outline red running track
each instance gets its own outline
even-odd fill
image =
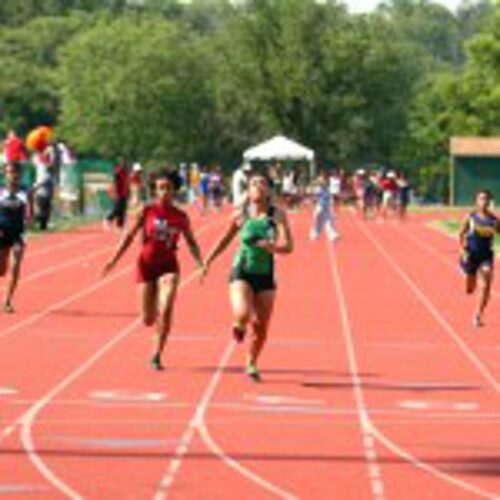
[[[417,217],[404,224],[364,222],[345,212],[339,220],[343,238],[335,247],[307,241],[309,214],[290,215],[297,244],[296,253],[279,261],[279,293],[270,339],[262,361],[265,382],[253,385],[241,373],[245,349],[234,345],[228,335],[227,273],[232,255],[226,253],[202,288],[191,273],[192,265],[183,248],[182,256],[184,279],[177,306],[175,326],[166,358],[168,369],[159,375],[147,369],[150,335],[136,322],[136,299],[132,273],[133,251],[113,276],[99,282],[95,277],[116,240],[116,236],[96,229],[33,241],[27,258],[26,281],[20,291],[16,317],[0,316],[0,496],[47,498],[377,498],[500,498],[500,344],[500,300],[494,296],[484,329],[476,331],[469,326],[473,302],[462,294],[462,281],[456,269],[454,241],[426,228],[426,218]],[[201,243],[206,250],[218,236],[226,215],[193,218]]]

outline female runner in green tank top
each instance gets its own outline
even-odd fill
[[[293,249],[293,240],[285,212],[273,206],[269,200],[269,196],[267,179],[261,175],[255,175],[250,178],[246,202],[235,213],[227,230],[208,256],[205,263],[205,275],[213,262],[230,244],[236,235],[240,233],[240,245],[234,260],[230,281],[230,298],[233,314],[233,336],[239,342],[243,342],[248,324],[252,324],[252,335],[246,370],[247,374],[256,381],[260,381],[260,374],[257,368],[257,362],[265,343],[274,303],[276,290],[274,267],[274,254],[290,254]]]

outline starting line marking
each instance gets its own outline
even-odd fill
[[[480,405],[474,402],[457,402],[439,401],[417,400],[404,400],[397,403],[399,407],[406,409],[419,411],[430,410],[446,410],[467,412],[472,411],[476,411],[479,409]]]
[[[8,387],[0,386],[0,396],[6,396],[15,395],[19,392],[16,389],[12,387]]]
[[[94,391],[90,393],[90,398],[103,401],[122,402],[160,402],[165,400],[166,396],[165,394],[156,392],[141,392],[121,390],[103,390],[99,391]]]
[[[273,395],[265,395],[245,394],[243,399],[248,400],[259,403],[265,405],[293,405],[316,406],[324,406],[326,403],[322,400],[318,400],[304,399],[285,396]]]

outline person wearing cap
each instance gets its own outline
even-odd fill
[[[396,208],[396,204],[399,190],[396,178],[395,172],[389,171],[386,176],[382,179],[381,183],[381,187],[383,192],[382,205],[380,215],[385,219],[388,215],[389,211],[395,212]]]
[[[246,198],[249,177],[252,170],[251,164],[246,162],[238,168],[234,173],[232,179],[232,194],[233,206],[237,207],[242,205]]]
[[[132,165],[132,171],[130,177],[130,187],[131,207],[135,208],[141,205],[145,198],[144,194],[144,188],[143,169],[140,163],[137,162]]]

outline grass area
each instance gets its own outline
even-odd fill
[[[73,216],[71,217],[56,217],[51,220],[49,229],[46,231],[40,231],[35,225],[29,228],[27,233],[29,238],[36,238],[48,234],[73,230],[85,225],[97,222],[100,218],[93,216],[92,217],[86,216]]]
[[[445,233],[452,237],[456,239],[458,236],[458,232],[460,228],[461,224],[461,220],[437,220],[429,223],[430,227]],[[500,252],[500,239],[497,235],[495,243],[495,248],[497,252]]]

